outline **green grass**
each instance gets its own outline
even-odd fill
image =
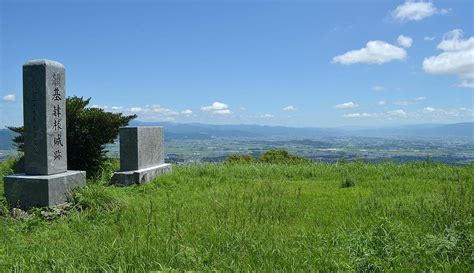
[[[210,270],[234,271],[253,270],[266,272],[275,270],[296,271],[320,270],[325,271],[434,271],[474,272],[474,229],[473,224],[474,200],[474,166],[453,166],[423,163],[401,164],[370,164],[358,163],[275,165],[270,164],[174,166],[173,174],[161,177],[149,184],[124,188],[106,186],[107,176],[76,193],[74,201],[75,207],[69,214],[50,221],[43,220],[38,210],[31,219],[15,220],[5,209],[5,200],[1,200],[0,219],[0,271],[23,270],[33,272],[56,271],[87,271]],[[0,172],[9,174],[9,162],[0,166]],[[351,186],[344,186],[349,179]]]

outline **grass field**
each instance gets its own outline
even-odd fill
[[[90,181],[88,187],[76,193],[73,208],[65,215],[46,221],[37,210],[27,219],[14,219],[7,209],[5,200],[1,200],[0,217],[0,271],[23,270],[33,272],[58,271],[87,271],[210,270],[234,271],[253,270],[266,272],[275,270],[296,271],[320,270],[325,272],[338,270],[351,271],[437,271],[474,272],[474,166],[452,166],[428,163],[396,164],[391,163],[371,164],[360,163],[275,165],[270,164],[174,166],[174,174],[158,178],[150,184],[125,188],[107,186],[107,178]],[[0,165],[2,175],[10,173],[11,161]]]

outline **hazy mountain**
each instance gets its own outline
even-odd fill
[[[9,150],[15,148],[11,145],[13,144],[12,139],[12,138],[17,134],[8,129],[0,129],[0,150]]]
[[[181,124],[165,122],[146,122],[132,121],[131,126],[163,126],[168,137],[183,137],[192,138],[215,137],[267,137],[280,136],[298,138],[309,138],[319,136],[334,136],[338,135],[351,136],[396,136],[419,137],[468,137],[473,138],[474,134],[474,123],[470,122],[466,123],[446,124],[428,124],[412,125],[393,127],[384,127],[362,128],[353,127],[325,128],[297,128],[278,126],[238,125],[216,125],[200,124],[196,123],[192,124]]]
[[[470,122],[465,123],[447,124],[428,124],[410,125],[394,127],[376,128],[371,128],[355,130],[351,130],[350,132],[355,135],[362,136],[394,136],[417,137],[468,137],[473,138],[474,134],[474,123]]]

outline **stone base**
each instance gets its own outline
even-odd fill
[[[17,174],[4,177],[4,190],[7,200],[11,207],[17,207],[26,210],[33,207],[44,207],[58,205],[67,202],[73,189],[85,186],[86,184],[86,171],[67,171],[67,172],[51,175],[33,175]]]
[[[167,173],[171,173],[172,169],[172,164],[162,164],[155,166],[151,167],[132,171],[119,172],[115,172],[112,178],[113,183],[118,185],[127,186],[134,184],[140,184],[145,183],[150,181],[156,177]]]

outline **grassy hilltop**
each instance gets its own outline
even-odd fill
[[[6,209],[4,198],[0,203],[0,271],[25,270],[33,272],[103,270],[114,271],[179,269],[177,270],[254,270],[266,272],[276,270],[301,271],[317,270],[326,271],[346,270],[363,271],[422,271],[426,270],[468,272],[474,271],[474,165],[457,166],[429,163],[396,164],[390,163],[375,164],[353,163],[325,164],[301,162],[289,165],[261,163],[174,166],[174,174],[161,177],[146,185],[121,188],[107,185],[107,171],[102,179],[89,182],[89,186],[76,193],[73,201],[74,207],[64,215],[46,217],[38,210],[27,216],[14,218]],[[11,172],[11,161],[0,165],[0,177]],[[3,196],[2,182],[0,192]]]

